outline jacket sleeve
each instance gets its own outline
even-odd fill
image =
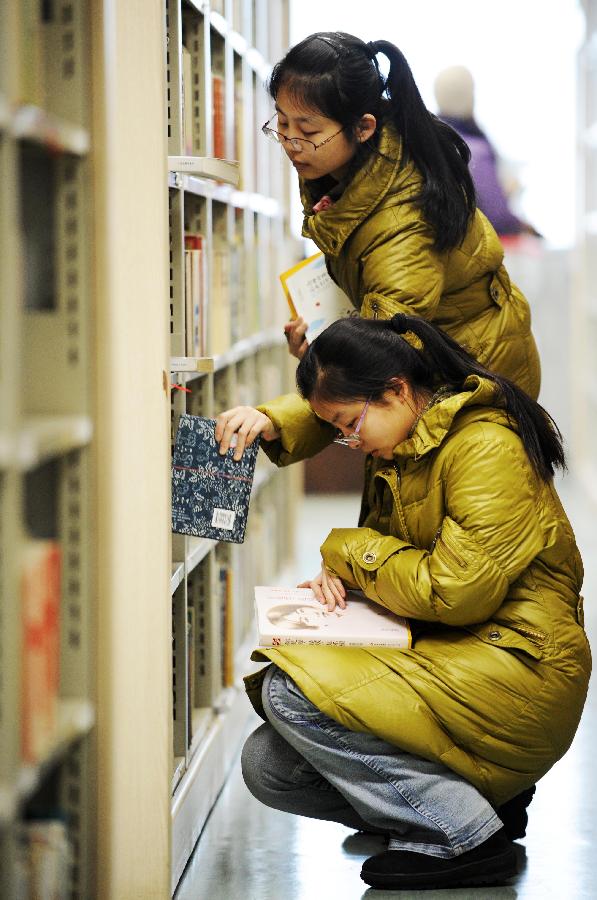
[[[256,408],[269,417],[281,437],[274,441],[262,441],[261,446],[270,460],[280,467],[314,456],[328,445],[334,438],[335,430],[331,425],[318,418],[308,403],[297,394],[286,394]]]
[[[499,441],[481,439],[454,458],[444,486],[446,513],[431,550],[422,549],[407,541],[381,534],[369,528],[333,529],[321,548],[323,562],[349,586],[363,590],[368,597],[400,615],[457,626],[477,624],[489,620],[503,601],[509,588],[543,547],[543,539],[538,520],[536,497],[539,487],[522,447],[518,450]]]
[[[398,312],[419,316],[428,320],[434,317],[444,289],[445,257],[433,249],[433,239],[429,226],[417,219],[409,221],[401,230],[386,231],[377,236],[374,244],[361,255],[362,267],[361,278],[364,292],[360,314],[368,318],[389,318]]]

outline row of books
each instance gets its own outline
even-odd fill
[[[182,137],[183,155],[190,156],[208,155],[198,146],[197,136],[200,132],[199,121],[201,113],[200,108],[195,99],[197,93],[196,80],[193,74],[192,57],[191,52],[183,44],[182,51]],[[212,72],[211,77],[212,99],[212,150],[211,155],[219,159],[225,159],[230,155],[226,153],[225,112],[225,80],[223,74]]]

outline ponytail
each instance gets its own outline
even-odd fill
[[[380,401],[397,376],[406,379],[416,396],[424,396],[442,389],[460,393],[468,376],[475,375],[494,383],[496,405],[503,407],[509,420],[516,423],[519,435],[531,464],[539,477],[545,481],[552,478],[557,468],[565,470],[566,466],[561,433],[551,416],[519,387],[508,379],[486,369],[442,330],[420,318],[400,313],[388,320],[375,320],[352,317],[338,320],[321,333],[308,348],[297,368],[296,379],[299,393],[308,400],[347,402],[360,399]]]
[[[402,139],[404,150],[403,162],[412,161],[423,176],[424,185],[418,202],[426,219],[434,228],[436,250],[441,251],[458,246],[464,238],[471,218],[476,208],[475,188],[468,167],[471,155],[469,147],[456,131],[427,110],[415,82],[408,62],[398,47],[387,41],[382,40],[369,43],[371,50],[385,55],[390,62],[390,69],[385,84],[385,91],[389,104],[388,116]]]

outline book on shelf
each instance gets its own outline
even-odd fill
[[[332,279],[327,270],[324,254],[319,252],[300,262],[279,276],[293,318],[301,317],[309,324],[306,336],[309,342],[313,341],[329,324],[342,317],[359,315],[349,298]]]
[[[71,896],[69,875],[74,856],[66,823],[59,819],[29,819],[22,823],[18,833],[17,864],[18,890],[14,897],[49,898],[56,900],[66,900]]]
[[[236,543],[244,542],[251,492],[259,443],[258,439],[244,451],[242,458],[238,461],[233,459],[234,447],[229,448],[225,455],[221,455],[215,439],[215,420],[183,413],[180,418],[174,445],[172,467],[172,530],[177,533]]]
[[[22,628],[23,639],[22,660],[22,691],[21,734],[23,759],[32,765],[43,759],[51,749],[56,740],[58,709],[60,642],[59,621],[61,593],[61,548],[57,541],[47,539],[28,539],[23,548],[21,576]]]
[[[208,349],[209,355],[221,355],[230,349],[232,344],[231,299],[230,281],[231,273],[232,249],[229,242],[219,235],[214,235],[212,250],[212,266],[211,293],[209,307],[209,332]]]
[[[396,615],[365,597],[360,591],[347,591],[345,609],[336,608],[332,613],[315,598],[313,591],[308,588],[290,588],[275,586],[256,586],[255,591],[255,603],[259,645],[263,648],[297,644],[348,646],[372,646],[405,649],[411,647],[411,633],[408,620]]]
[[[225,79],[221,74],[212,73],[212,99],[213,121],[213,152],[215,157],[224,159],[226,156],[225,131]]]
[[[187,355],[191,357],[199,357],[204,355],[205,351],[205,305],[206,289],[204,255],[204,248],[205,244],[203,235],[187,233],[184,238],[185,248],[184,254],[185,260],[185,342]]]

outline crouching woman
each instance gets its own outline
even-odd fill
[[[346,605],[346,588],[360,588],[371,600],[412,621],[414,639],[412,649],[286,646],[258,651],[273,664],[247,680],[265,723],[250,736],[243,750],[243,774],[251,792],[270,807],[390,835],[389,849],[365,861],[361,878],[380,889],[418,889],[501,883],[516,873],[516,856],[499,814],[513,798],[525,794],[569,748],[585,702],[591,662],[582,616],[582,566],[574,536],[553,484],[554,469],[565,466],[560,434],[546,411],[512,383],[484,369],[449,337],[424,320],[400,314],[389,320],[344,319],[333,324],[309,346],[297,369],[297,384],[312,420],[307,437],[285,410],[297,408],[283,397],[259,408],[240,407],[220,414],[216,435],[223,453],[237,432],[237,455],[260,433],[268,456],[281,466],[312,454],[335,438],[372,458],[373,472],[359,527],[335,527],[321,546],[322,569],[309,584],[327,608]]]

